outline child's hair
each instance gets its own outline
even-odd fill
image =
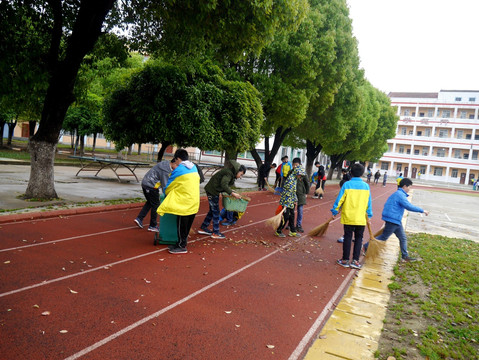
[[[288,159],[288,155],[287,157],[286,155],[282,157],[281,160],[284,161],[286,159]]]
[[[274,168],[278,167],[277,166],[276,163],[272,163],[274,164],[270,165]]]
[[[188,160],[189,158],[188,152],[184,149],[177,149],[174,154],[174,157],[172,158],[176,159],[178,158],[184,161]]]
[[[352,165],[351,170],[351,175],[354,177],[360,177],[364,174],[364,170],[365,170],[363,165],[359,163],[356,163]]]
[[[246,167],[244,165],[240,165],[239,170],[238,168],[238,172],[243,172],[244,175],[246,172]]]
[[[292,162],[294,164],[301,164],[301,162],[300,158],[294,158]]]
[[[407,178],[404,178],[400,181],[399,186],[401,189],[404,186],[411,186],[413,183],[411,179]]]
[[[320,163],[321,162],[317,161],[316,160],[315,165],[320,165]]]

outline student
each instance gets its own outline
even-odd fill
[[[264,191],[268,190],[265,187],[271,169],[275,169],[277,164],[273,163],[265,162],[260,167],[258,171],[258,186],[259,186],[258,190],[260,191]]]
[[[387,176],[388,178],[387,172],[386,170],[383,176],[383,187],[385,187],[387,182]]]
[[[342,179],[339,184],[340,189],[341,189],[345,182],[349,181],[351,178],[351,176],[348,170],[343,168],[342,171]],[[341,237],[337,239],[338,244],[339,243],[343,243],[344,241],[344,235],[341,236]]]
[[[281,187],[281,175],[282,167],[283,163],[282,163],[276,168],[275,173],[275,177],[276,175],[275,182],[273,188],[276,190],[277,187]],[[283,156],[282,160],[284,158]]]
[[[159,195],[159,191],[160,187],[165,194],[165,188],[171,173],[177,166],[173,158],[171,161],[161,161],[151,168],[143,177],[141,185],[146,201],[143,207],[137,216],[134,221],[139,228],[143,229],[143,220],[150,210],[150,223],[147,231],[158,232],[159,230],[157,224],[157,210],[160,204]]]
[[[319,162],[317,162],[314,164],[318,167],[317,176],[317,181],[315,189],[315,192],[320,186],[322,189],[324,193],[325,186],[325,183],[327,179],[325,172],[324,166],[319,164]],[[317,199],[318,197],[321,199],[323,198],[323,194],[318,195],[315,193],[313,197],[313,198]]]
[[[187,253],[187,238],[200,204],[200,177],[197,168],[192,162],[188,160],[188,152],[184,149],[177,149],[173,159],[176,165],[166,185],[165,190],[166,197],[158,208],[158,212],[161,216],[167,213],[177,215],[177,222],[178,242],[169,248],[170,254],[182,254]]]
[[[416,259],[409,256],[407,249],[407,238],[402,223],[403,214],[405,209],[409,211],[424,213],[426,216],[430,213],[421,208],[413,205],[408,201],[407,197],[413,183],[409,178],[403,178],[400,182],[399,189],[388,198],[384,206],[381,219],[385,221],[385,226],[382,234],[376,237],[376,239],[385,241],[394,233],[398,238],[400,242],[400,246],[402,261],[415,261]],[[363,245],[366,252],[369,244],[369,243]]]
[[[359,262],[361,251],[363,235],[366,223],[366,215],[370,218],[373,216],[371,203],[371,197],[369,185],[360,178],[364,173],[364,166],[358,163],[354,163],[351,168],[352,179],[344,183],[331,210],[334,218],[341,209],[341,222],[344,226],[344,237],[342,258],[337,260],[337,264],[344,267],[350,267],[356,269],[361,269]],[[350,263],[352,237],[354,232],[354,238],[355,238],[352,261]]]
[[[235,181],[245,174],[246,170],[245,166],[233,160],[229,160],[232,166],[231,168],[224,168],[212,176],[207,184],[206,183],[205,189],[209,205],[209,210],[198,232],[200,234],[210,235],[213,239],[222,239],[226,237],[219,231],[219,218],[220,214],[219,203],[219,197],[220,193],[224,192],[238,199],[242,196],[231,189],[231,187]],[[213,222],[213,231],[209,230],[208,228],[211,222]]]
[[[282,180],[281,178],[281,183],[280,187],[283,187],[283,185],[287,178],[289,173],[292,168],[292,165],[290,161],[288,156],[283,156],[282,159],[281,174]]]
[[[297,207],[296,228],[297,232],[303,233],[304,229],[302,228],[303,210],[303,206],[306,205],[306,198],[310,188],[310,184],[306,175],[301,175],[297,180],[296,192],[297,198]],[[297,163],[297,166],[301,166],[301,162],[299,158],[295,158],[293,161],[293,168]]]
[[[297,233],[294,222],[295,212],[295,206],[297,202],[297,195],[296,193],[297,181],[300,177],[305,176],[305,172],[303,168],[297,163],[295,163],[293,169],[291,170],[284,183],[283,192],[281,193],[281,197],[279,203],[282,207],[286,207],[282,219],[280,226],[276,229],[275,235],[279,237],[284,238],[286,235],[282,233],[283,228],[288,224],[289,226],[289,236],[294,237],[300,237],[301,235]]]
[[[399,190],[399,186],[400,182],[403,178],[402,173],[400,173],[396,180],[398,187]]]
[[[374,176],[374,182],[377,186],[379,180],[381,176],[380,172],[378,169]]]
[[[370,180],[372,176],[372,172],[370,168],[368,166],[367,171],[367,183],[370,183]]]

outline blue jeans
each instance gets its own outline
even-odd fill
[[[303,205],[297,205],[297,218],[296,222],[297,228],[301,227],[302,223],[303,215]]]
[[[203,222],[201,226],[202,229],[207,229],[209,226],[211,221],[213,221],[213,233],[218,234],[219,232],[219,219],[220,215],[219,202],[219,195],[214,196],[212,195],[207,195],[209,206],[209,210],[204,221]]]
[[[385,241],[394,233],[399,240],[401,253],[403,259],[408,257],[407,244],[407,238],[402,224],[396,224],[386,221],[383,233],[375,239]]]

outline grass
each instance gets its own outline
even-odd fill
[[[419,354],[424,358],[432,360],[441,359],[479,359],[479,276],[479,244],[468,240],[450,238],[425,234],[416,234],[409,237],[409,250],[423,260],[408,264],[401,263],[396,266],[393,282],[389,287],[392,294],[378,350],[374,355],[381,360],[393,355],[397,360],[415,358]]]

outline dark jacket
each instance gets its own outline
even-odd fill
[[[231,186],[233,185],[236,179],[236,175],[239,170],[240,164],[234,160],[230,160],[233,167],[231,168],[224,168],[212,176],[205,187],[206,194],[216,196],[220,194],[221,192],[225,192],[230,195],[232,192]]]
[[[307,176],[302,176],[302,178],[297,180],[297,186],[296,190],[297,196],[297,205],[305,205],[306,203],[306,196],[309,192],[310,185]]]
[[[259,177],[264,178],[268,178],[271,168],[271,164],[270,162],[266,162],[260,166],[259,169]]]

